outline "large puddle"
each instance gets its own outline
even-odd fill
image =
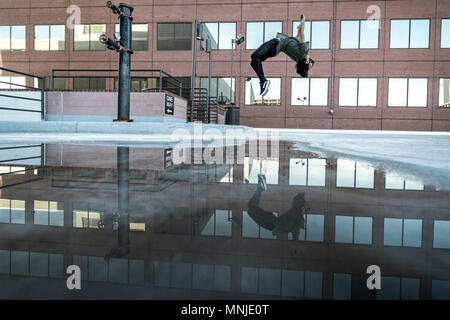
[[[249,156],[248,148],[231,155],[225,150],[206,153],[201,149],[182,149],[184,163],[180,163],[180,150],[131,146],[106,146],[66,144],[0,145],[0,298],[32,298],[196,299],[450,299],[450,192],[419,177],[379,164],[375,166],[361,159],[326,157],[300,150],[289,142],[282,142],[274,154],[271,148],[256,157]],[[81,269],[81,290],[68,290],[66,269],[73,264]],[[379,267],[381,289],[368,289],[377,282],[376,274],[366,273],[369,266]]]

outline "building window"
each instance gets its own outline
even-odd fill
[[[73,202],[73,227],[78,228],[87,228],[98,229],[102,228],[102,221],[104,214],[104,207],[102,204],[81,202]]]
[[[44,201],[34,200],[34,224],[38,225],[55,226],[64,226],[64,203],[56,201]]]
[[[369,107],[373,107],[377,105],[377,78],[339,78],[339,106],[350,106]]]
[[[269,89],[267,93],[263,98],[260,94],[260,80],[257,78],[246,78],[245,83],[245,105],[281,105],[281,78],[267,78],[270,82]]]
[[[296,158],[290,158],[289,177],[289,185],[312,186],[317,186],[324,187],[326,183],[326,159],[318,159]]]
[[[211,40],[211,50],[223,50],[232,48],[231,40],[236,38],[236,22],[219,22],[217,23],[204,23],[203,38]],[[205,49],[206,47],[206,41],[202,41],[202,48]]]
[[[133,50],[138,51],[143,51],[148,50],[148,24],[133,24],[132,27],[132,44],[131,46]],[[120,24],[115,24],[115,32],[121,33],[120,32]]]
[[[25,224],[25,201],[21,200],[0,199],[0,223],[23,224]]]
[[[192,34],[192,23],[158,23],[157,28],[157,50],[191,50]]]
[[[163,90],[171,92],[177,95],[181,94],[180,93],[179,85],[180,85],[181,82],[182,92],[181,96],[186,99],[190,101],[190,97],[191,91],[190,93],[191,83],[191,77],[173,77],[180,82],[180,83],[179,83],[172,78],[170,77],[162,77],[161,85],[162,89]],[[159,83],[160,81],[158,77],[156,80],[156,88],[159,88]]]
[[[434,222],[434,231],[433,244],[433,248],[444,249],[450,249],[450,221],[436,220]]]
[[[26,84],[26,77],[3,76],[0,76],[0,89],[23,89]]]
[[[335,242],[338,243],[364,244],[371,245],[372,243],[372,217],[364,217],[342,216],[336,216],[335,221]]]
[[[217,103],[221,104],[225,104],[229,103],[230,99],[230,78],[220,78],[214,77],[216,78],[211,78],[210,95],[211,99],[217,99]],[[208,88],[209,79],[202,77],[200,80],[200,84],[201,88]],[[232,85],[232,104],[235,100],[235,78],[233,78]]]
[[[80,77],[78,78],[74,78],[73,81],[73,89],[76,90],[105,90],[106,88],[106,78],[86,78]]]
[[[387,246],[422,247],[422,219],[406,219],[388,218],[384,218],[384,245]]]
[[[291,85],[291,105],[296,106],[328,106],[328,78],[292,78]]]
[[[106,24],[82,24],[80,25],[75,25],[74,32],[74,51],[85,51],[87,50],[92,51],[99,51],[106,50],[106,46],[99,41],[99,37],[106,32]]]
[[[401,48],[429,48],[430,26],[430,19],[391,19],[390,40],[390,48],[394,49]]]
[[[427,107],[428,79],[426,78],[389,78],[388,95],[388,107]]]
[[[277,32],[282,32],[282,22],[247,22],[246,27],[246,49],[250,49],[253,50],[258,48],[262,44],[276,37]]]
[[[39,51],[58,51],[65,50],[65,25],[34,25],[34,50]]]
[[[25,51],[26,47],[26,27],[23,25],[15,25],[11,26],[0,26],[0,50],[21,51]]]
[[[450,108],[450,78],[442,78],[440,79],[439,88],[439,107],[442,108]]]
[[[65,78],[54,78],[54,87],[52,88],[51,79],[51,77],[49,76],[45,76],[44,79],[44,87],[47,91],[47,89],[56,89],[64,90],[65,88]],[[41,83],[36,77],[34,80],[34,87],[37,88],[42,89],[41,87]]]
[[[230,237],[232,234],[232,222],[231,217],[232,213],[231,210],[216,210],[209,218],[207,222],[204,226],[199,235],[218,236],[226,236]]]
[[[131,80],[130,87],[131,91],[140,91],[144,90],[148,88],[148,80],[149,79],[145,78],[132,77]],[[119,88],[119,81],[118,79],[114,79],[114,90],[116,90],[116,92]]]
[[[416,181],[408,179],[404,179],[404,177],[398,175],[393,173],[386,173],[385,180],[385,189],[396,190],[422,190],[424,189],[424,185]]]
[[[378,49],[379,45],[379,20],[353,20],[349,21],[343,20],[345,21],[341,21],[341,36],[340,49]]]
[[[305,41],[310,42],[310,49],[329,49],[330,37],[330,21],[305,21],[305,31],[304,29],[305,37]],[[297,38],[297,32],[300,21],[293,21],[293,32],[292,36]]]
[[[450,19],[442,19],[441,22],[441,48],[450,48]]]
[[[305,227],[300,229],[298,233],[298,240],[305,241],[320,242],[324,242],[324,215],[316,214],[304,214]],[[288,233],[288,240],[294,240],[294,234],[295,233],[292,232]]]
[[[374,188],[374,169],[366,164],[350,160],[342,159],[338,159],[337,162],[336,187],[362,188]]]

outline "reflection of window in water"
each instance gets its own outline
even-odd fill
[[[46,201],[34,200],[34,224],[39,225],[62,226],[64,226],[64,203],[56,201]]]
[[[231,267],[226,265],[199,264],[183,263],[175,262],[153,261],[154,277],[154,285],[157,287],[178,288],[193,289],[219,291],[231,291]]]
[[[418,300],[420,297],[420,279],[410,278],[391,277],[381,276],[381,290],[375,290],[375,296],[366,288],[366,276],[362,277],[349,274],[334,273],[333,288],[333,299],[338,300],[344,300],[368,298],[375,298],[381,300]]]
[[[216,210],[214,214],[211,216],[203,229],[200,234],[202,235],[215,236],[232,236],[232,223],[231,218],[232,213],[231,210]]]
[[[276,158],[256,158],[244,157],[244,183],[246,179],[251,183],[255,184],[258,183],[258,174],[262,174],[265,175],[267,184],[278,184],[279,160]]]
[[[434,220],[434,225],[433,247],[433,248],[446,249],[450,249],[450,221]]]
[[[336,186],[339,187],[362,188],[374,188],[374,169],[366,164],[358,162],[351,160],[341,159],[337,159],[337,169]]]
[[[144,261],[142,260],[119,258],[113,258],[106,260],[102,257],[85,256],[79,255],[73,255],[73,264],[78,265],[81,270],[81,276],[82,280],[118,283],[136,285],[144,285]]]
[[[384,218],[384,245],[389,246],[422,247],[422,219],[406,219],[388,218]]]
[[[435,300],[449,300],[450,298],[450,280],[432,280],[432,299]]]
[[[99,223],[104,215],[105,211],[104,210],[104,204],[97,203],[77,202],[73,202],[73,227],[80,228],[88,228],[99,229]]]
[[[285,270],[268,268],[242,267],[241,270],[241,292],[245,293],[271,295],[292,297],[311,298],[322,298],[322,273],[296,270]]]
[[[342,216],[336,216],[335,225],[335,242],[338,243],[369,244],[372,244],[372,217],[364,217]]]
[[[151,229],[153,233],[180,234],[189,234],[191,222],[188,208],[178,207],[156,207],[154,211],[154,218],[153,225]]]
[[[0,199],[0,223],[24,224],[25,224],[25,200],[20,200]]]
[[[146,216],[146,209],[144,206],[140,206],[135,204],[132,204],[129,209],[129,225],[130,231],[134,231],[145,232],[146,228],[145,218]]]
[[[26,173],[26,169],[25,167],[11,166],[0,166],[0,174],[9,174],[7,173],[16,174],[20,174],[24,175]]]
[[[290,158],[289,179],[289,185],[312,186],[325,186],[326,166],[326,159],[317,159],[295,158]]]
[[[22,251],[4,250],[0,250],[0,274],[9,274],[14,275],[38,277],[61,278],[63,277],[63,266],[64,254],[59,254]]]
[[[404,179],[404,178],[400,176],[395,174],[387,173],[386,176],[385,185],[385,189],[400,190],[422,190],[424,189],[424,185],[416,181],[408,179]]]
[[[305,224],[305,228],[300,228],[297,240],[308,241],[319,242],[323,242],[324,238],[324,215],[316,214],[304,214]],[[288,235],[288,240],[293,240],[293,234],[291,231]]]
[[[272,231],[269,230],[264,228],[259,225],[248,215],[247,211],[243,211],[242,218],[242,237],[245,238],[249,238],[272,239],[277,239],[277,236],[272,234]],[[275,216],[278,216],[278,213],[274,212]]]

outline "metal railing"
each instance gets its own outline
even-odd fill
[[[38,88],[5,81],[0,81],[0,83],[25,89],[30,89],[34,91],[41,91],[41,97],[40,99],[18,96],[14,95],[2,94],[0,90],[0,97],[19,99],[31,101],[36,101],[41,103],[41,110],[33,110],[18,108],[0,107],[0,109],[5,110],[19,111],[26,112],[41,113],[41,119],[43,120],[45,116],[45,81],[43,77],[38,76],[18,71],[2,67],[0,67],[0,71],[7,71],[5,72],[21,75],[26,77],[37,78],[39,82],[41,88]]]
[[[136,77],[131,76],[131,79],[135,78],[144,79],[159,79],[157,88],[148,88],[153,90],[157,89],[160,91],[164,90],[163,84],[163,80],[171,83],[178,89],[178,93],[181,97],[182,89],[182,83],[177,79],[166,72],[160,69],[131,69],[131,73],[151,73],[152,75],[147,75]],[[109,75],[104,75],[100,76],[96,75],[72,75],[68,74],[64,75],[57,75],[56,73],[64,72],[67,73],[78,72],[76,73],[97,72],[103,72],[105,73],[114,72],[118,73],[118,69],[52,69],[51,76],[51,89],[54,89],[54,79],[61,78],[80,78],[97,79],[101,78],[118,79],[118,74],[113,76]],[[158,75],[154,75],[155,73]]]

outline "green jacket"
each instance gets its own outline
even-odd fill
[[[299,42],[298,38],[294,37],[290,37],[285,34],[279,33],[276,35],[281,39],[276,49],[277,56],[280,52],[284,52],[287,55],[293,60],[297,62],[303,59],[305,59],[310,49],[309,41],[302,43]]]

